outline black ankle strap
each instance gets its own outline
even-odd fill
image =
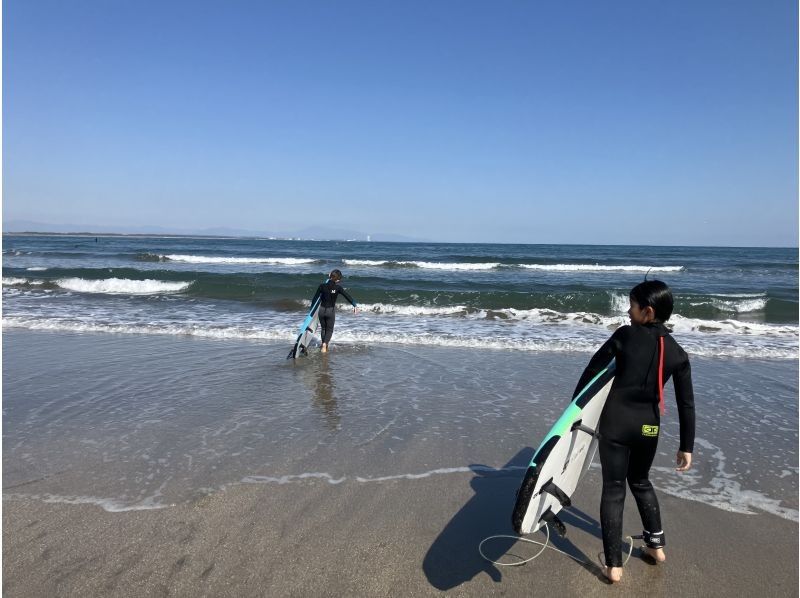
[[[658,532],[653,533],[643,530],[642,537],[646,545],[650,548],[656,549],[665,547],[665,536],[663,530]]]

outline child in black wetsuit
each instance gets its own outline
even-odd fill
[[[622,573],[622,523],[626,480],[636,501],[642,521],[647,554],[657,562],[664,562],[664,537],[657,498],[648,476],[656,451],[659,433],[660,417],[664,413],[663,386],[672,375],[675,390],[680,426],[680,444],[676,459],[678,471],[687,471],[691,465],[695,428],[694,400],[690,364],[686,353],[670,335],[664,324],[672,314],[673,300],[669,287],[661,281],[651,280],[639,284],[631,290],[629,315],[632,324],[620,327],[591,359],[578,384],[575,395],[614,358],[616,362],[615,378],[599,422],[599,449],[603,480],[601,507],[601,521],[607,578],[612,582],[620,581]]]
[[[333,333],[335,321],[335,306],[338,296],[342,295],[353,305],[354,313],[357,313],[357,304],[347,292],[339,283],[342,278],[341,270],[335,269],[329,274],[329,280],[319,286],[312,300],[312,306],[321,297],[321,302],[319,312],[319,320],[321,329],[322,341],[322,352],[327,352],[329,343]]]

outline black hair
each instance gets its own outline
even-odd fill
[[[335,269],[330,272],[329,277],[333,282],[339,282],[342,278],[342,274],[340,270],[339,269]]]
[[[672,313],[674,305],[671,291],[667,284],[658,280],[645,280],[634,287],[630,292],[630,298],[638,304],[640,308],[652,307],[655,315],[655,319],[660,322],[666,322],[670,317]]]

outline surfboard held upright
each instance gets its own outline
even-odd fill
[[[288,354],[287,359],[293,359],[297,357],[298,353],[302,354],[306,354],[309,346],[319,325],[319,311],[321,300],[318,298],[311,308],[300,327],[296,341],[293,347]]]
[[[536,531],[549,522],[560,535],[566,534],[566,529],[556,516],[561,509],[570,505],[572,496],[580,480],[592,462],[597,448],[597,427],[605,402],[614,380],[615,363],[612,359],[609,365],[589,382],[573,400],[551,429],[533,456],[520,486],[512,515],[512,524],[517,534],[528,534]]]

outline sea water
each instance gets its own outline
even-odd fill
[[[796,249],[748,248],[384,243],[254,239],[5,235],[3,247],[3,327],[58,330],[179,335],[224,338],[288,339],[295,335],[317,287],[335,267],[345,274],[343,283],[362,309],[359,317],[342,319],[335,343],[389,343],[535,351],[593,351],[616,327],[627,322],[628,291],[646,276],[666,281],[673,290],[677,302],[670,326],[690,355],[796,359],[798,347],[798,265]],[[350,306],[340,299],[340,311]]]
[[[589,356],[626,317],[628,290],[647,275],[667,281],[676,293],[673,333],[692,358],[698,417],[694,468],[681,476],[672,471],[678,433],[671,387],[653,479],[659,491],[744,514],[765,511],[796,522],[798,481],[797,252],[789,249],[681,248],[344,243],[266,240],[7,235],[3,247],[3,497],[31,497],[47,501],[97,504],[108,510],[161,508],[243,484],[410,484],[430,476],[459,476],[506,467],[508,475],[520,475],[526,463],[512,458],[535,447],[563,409]],[[331,355],[285,360],[315,288],[333,267],[345,272],[344,284],[364,311],[354,316],[341,306]]]

